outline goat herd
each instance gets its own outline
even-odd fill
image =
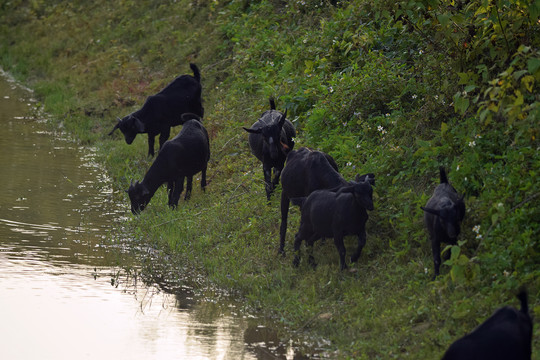
[[[300,247],[303,240],[308,244],[309,261],[314,267],[313,247],[314,241],[324,237],[333,238],[339,254],[341,270],[346,269],[344,236],[357,235],[358,241],[356,251],[351,257],[352,262],[358,261],[366,241],[365,226],[369,211],[373,210],[372,188],[375,184],[375,177],[372,173],[356,177],[354,181],[346,181],[338,171],[337,164],[330,155],[303,147],[293,151],[296,133],[293,125],[286,117],[287,113],[277,111],[273,99],[270,99],[270,108],[249,128],[244,128],[249,134],[249,144],[252,152],[263,164],[266,195],[268,201],[281,176],[281,216],[279,253],[284,254],[287,221],[290,202],[300,206],[301,216],[300,226],[294,241],[294,266],[298,266],[300,261]],[[202,91],[200,71],[195,64],[189,64],[194,75],[181,75],[155,95],[149,96],[141,108],[119,120],[109,135],[117,129],[121,130],[128,144],[132,143],[138,133],[148,133],[148,155],[154,156],[154,138],[159,134],[160,151],[141,182],[131,183],[127,191],[131,204],[131,211],[136,214],[143,210],[161,185],[167,183],[168,205],[174,208],[178,203],[186,179],[185,200],[190,199],[193,176],[201,171],[201,189],[205,190],[207,165],[210,157],[209,136],[202,123],[204,112],[201,95]],[[531,359],[532,321],[529,315],[526,290],[522,290],[518,295],[521,305],[520,311],[507,306],[498,310],[487,320],[472,332],[451,345],[442,359]],[[425,222],[431,242],[435,276],[439,275],[441,260],[441,243],[455,244],[465,212],[464,198],[449,184],[445,169],[440,167],[440,183],[423,209]],[[172,126],[182,125],[182,131],[172,139],[168,140]]]

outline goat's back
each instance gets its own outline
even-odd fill
[[[208,133],[202,124],[196,120],[187,120],[184,124],[180,133],[173,138],[165,143],[159,153],[157,158],[164,158],[169,165],[182,171],[186,175],[192,175],[204,169],[210,157],[210,151]]]
[[[322,237],[334,237],[338,232],[343,235],[352,235],[357,234],[364,228],[367,217],[367,211],[358,204],[352,193],[343,193],[327,190],[316,190],[309,195],[302,206],[301,211],[301,219],[303,223],[309,224],[315,233]]]
[[[289,198],[304,197],[316,190],[333,188],[347,183],[337,170],[337,166],[333,158],[327,154],[303,147],[299,149],[291,151],[288,155],[286,165],[282,172],[281,177],[282,188],[285,195]]]
[[[482,359],[499,360],[508,359],[523,360],[531,358],[532,321],[529,315],[508,306],[499,309],[488,319],[469,334],[456,341],[452,344],[444,355],[443,360],[453,360]]]

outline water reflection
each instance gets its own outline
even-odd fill
[[[0,359],[303,359],[292,344],[282,344],[274,333],[262,326],[253,316],[237,314],[238,308],[232,303],[210,301],[193,293],[189,287],[168,286],[165,282],[149,286],[138,277],[115,266],[118,260],[118,250],[103,245],[114,225],[124,219],[126,207],[115,204],[111,195],[112,191],[105,173],[96,162],[92,149],[81,149],[60,135],[46,131],[41,116],[35,116],[35,105],[29,92],[0,77],[0,166],[0,282]],[[171,293],[166,293],[161,289],[169,289]]]

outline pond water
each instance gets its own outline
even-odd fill
[[[46,131],[47,127],[29,91],[21,88],[3,74],[0,78],[0,197],[0,359],[307,359],[312,357],[301,355],[293,343],[280,343],[275,333],[261,324],[261,320],[247,314],[239,314],[239,307],[230,302],[224,303],[194,295],[190,289],[177,290],[172,294],[162,291],[159,287],[141,285],[118,265],[118,249],[105,245],[117,224],[130,215],[127,204],[115,204],[111,196],[112,190],[103,169],[96,162],[91,149],[83,148],[57,134]]]

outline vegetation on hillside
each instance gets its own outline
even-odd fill
[[[212,155],[207,193],[195,190],[192,199],[173,212],[166,207],[165,191],[158,192],[146,211],[126,224],[137,238],[157,248],[204,277],[212,284],[242,295],[250,304],[301,334],[328,340],[328,351],[338,358],[439,358],[451,342],[476,326],[501,304],[519,305],[514,295],[520,285],[528,286],[533,314],[540,318],[540,212],[539,157],[540,81],[540,2],[532,0],[420,0],[378,1],[180,0],[169,3],[150,1],[70,1],[14,0],[0,2],[0,66],[32,89],[56,123],[83,143],[97,147],[111,175],[119,202],[129,202],[123,191],[132,179],[141,179],[152,160],[146,157],[146,136],[139,136],[130,147],[119,136],[107,137],[116,119],[138,108],[147,96],[158,91],[179,74],[190,73],[188,63],[193,61],[202,69],[205,124],[211,136]],[[347,180],[357,173],[376,173],[375,210],[369,214],[367,246],[353,272],[339,273],[338,257],[331,241],[315,245],[316,270],[303,263],[298,269],[292,268],[292,238],[299,222],[297,209],[290,215],[286,258],[277,256],[279,217],[279,189],[269,206],[266,201],[260,165],[250,153],[242,126],[250,125],[268,108],[268,97],[275,96],[278,109],[287,110],[298,131],[297,145],[321,149],[333,155]],[[441,268],[442,276],[431,282],[432,261],[421,209],[438,183],[438,166],[447,167],[451,183],[465,196],[467,211],[459,244],[451,248],[451,258]],[[540,357],[540,327],[536,320],[533,357]]]

